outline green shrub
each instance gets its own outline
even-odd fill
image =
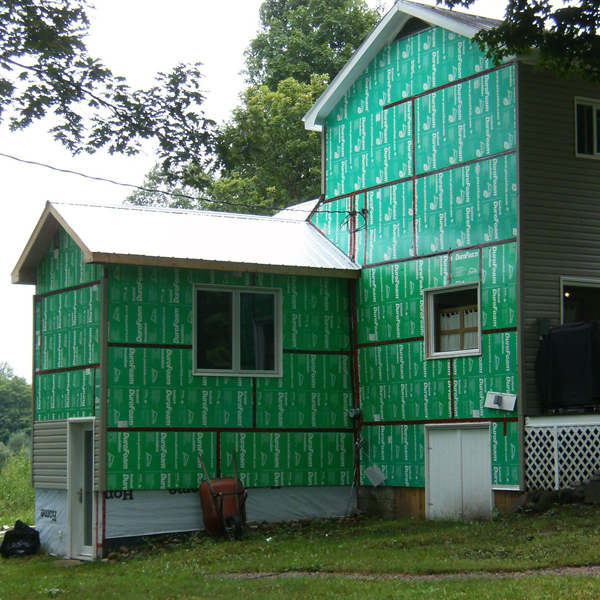
[[[16,455],[23,450],[29,458],[31,450],[31,439],[29,435],[26,430],[20,430],[11,434],[6,445],[9,450],[11,454]]]
[[[23,449],[16,455],[6,458],[0,472],[0,525],[13,525],[15,520],[19,519],[28,524],[33,526],[34,518],[34,491],[30,486],[30,462],[28,450]]]

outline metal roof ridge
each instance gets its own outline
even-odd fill
[[[91,204],[72,202],[55,202],[48,202],[59,211],[61,206],[70,206],[84,208],[89,208],[112,209],[126,211],[137,211],[151,213],[173,214],[186,216],[227,218],[255,220],[268,222],[273,220],[282,221],[293,223],[302,223],[302,220],[262,215],[255,215],[248,213],[233,213],[217,211],[201,210],[147,206],[108,204]],[[308,215],[311,211],[306,211]]]

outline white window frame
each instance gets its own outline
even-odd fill
[[[575,156],[583,158],[589,158],[599,160],[600,156],[598,134],[598,119],[600,119],[600,100],[580,97],[576,97],[574,105],[574,117],[575,129],[574,133],[575,145]],[[593,150],[591,154],[585,153],[580,153],[578,149],[578,129],[577,110],[579,106],[588,106],[593,108],[592,134],[593,140]]]
[[[195,284],[193,288],[193,375],[198,376],[275,377],[282,377],[283,369],[282,300],[281,289],[273,288],[228,286],[204,284]],[[198,312],[197,301],[198,291],[219,292],[228,292],[232,294],[232,369],[198,369],[197,364],[197,320]],[[274,298],[274,370],[242,370],[240,364],[240,297],[241,293],[250,294],[271,294]]]
[[[481,319],[481,293],[479,281],[478,283],[458,284],[435,288],[431,288],[424,290],[423,294],[424,312],[425,321],[424,325],[425,359],[433,359],[481,355],[482,340]],[[436,319],[434,302],[435,296],[468,289],[475,289],[477,292],[477,305],[478,309],[477,330],[477,347],[462,350],[436,351],[436,331],[435,327]]]

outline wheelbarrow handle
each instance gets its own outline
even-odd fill
[[[240,512],[240,505],[238,489],[238,482],[239,482],[237,469],[237,465],[236,454],[234,450],[233,455],[234,477],[235,481],[236,493],[236,513],[239,514]]]
[[[205,476],[205,480],[209,488],[215,509],[227,534],[228,538],[232,540],[232,535],[230,529],[227,525],[226,520],[223,514],[222,508],[223,504],[223,498],[222,494],[218,494],[220,497],[221,503],[221,507],[220,507],[217,499],[217,495],[214,491],[207,471],[201,456],[200,454],[198,457]]]

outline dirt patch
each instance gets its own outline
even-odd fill
[[[237,573],[213,575],[205,575],[205,577],[213,579],[248,580],[267,578],[335,578],[366,581],[393,580],[404,581],[437,581],[455,579],[515,579],[536,576],[577,576],[600,577],[600,565],[590,565],[590,566],[532,570],[513,572],[493,572],[481,571],[466,573],[451,573],[418,575],[398,574],[374,574],[352,573],[316,572],[288,571],[273,573],[266,572],[260,573]]]

